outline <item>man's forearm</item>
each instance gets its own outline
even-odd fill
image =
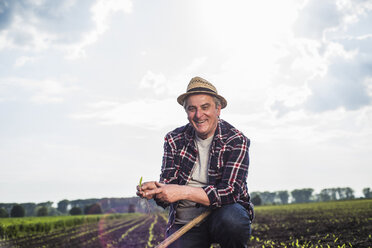
[[[182,188],[182,192],[184,200],[187,200],[202,204],[202,205],[209,206],[210,204],[209,198],[208,197],[204,190],[202,188],[189,186],[181,186]]]
[[[209,198],[203,188],[188,186],[184,185],[170,184],[166,184],[155,182],[156,188],[147,190],[143,193],[146,198],[151,198],[156,197],[157,200],[162,201],[166,203],[171,203],[176,202],[182,200],[187,200],[202,204],[202,205],[209,206],[210,204]]]

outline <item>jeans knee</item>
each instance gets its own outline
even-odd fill
[[[212,218],[211,222],[213,227],[212,227],[216,232],[221,233],[228,234],[234,236],[241,236],[241,235],[249,237],[251,231],[250,222],[249,216],[247,211],[244,207],[237,203],[233,204],[227,205],[216,210],[214,214],[211,216]]]

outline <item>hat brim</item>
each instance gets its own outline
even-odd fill
[[[220,95],[212,93],[208,91],[194,91],[192,92],[188,92],[181,95],[177,98],[177,102],[181,105],[183,106],[184,102],[184,101],[189,95],[198,94],[206,94],[217,97],[220,100],[221,104],[221,109],[225,108],[227,106],[227,102],[225,98]]]

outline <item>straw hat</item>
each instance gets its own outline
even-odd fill
[[[221,108],[225,108],[227,104],[227,102],[224,97],[218,94],[217,89],[211,83],[204,79],[200,77],[196,77],[192,78],[187,87],[187,92],[181,95],[177,98],[177,102],[181,105],[183,105],[184,101],[189,95],[194,94],[203,93],[215,96],[220,100],[221,104]]]

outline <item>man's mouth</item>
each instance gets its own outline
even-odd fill
[[[195,121],[196,124],[201,124],[207,121],[205,120],[201,120],[199,121]]]

